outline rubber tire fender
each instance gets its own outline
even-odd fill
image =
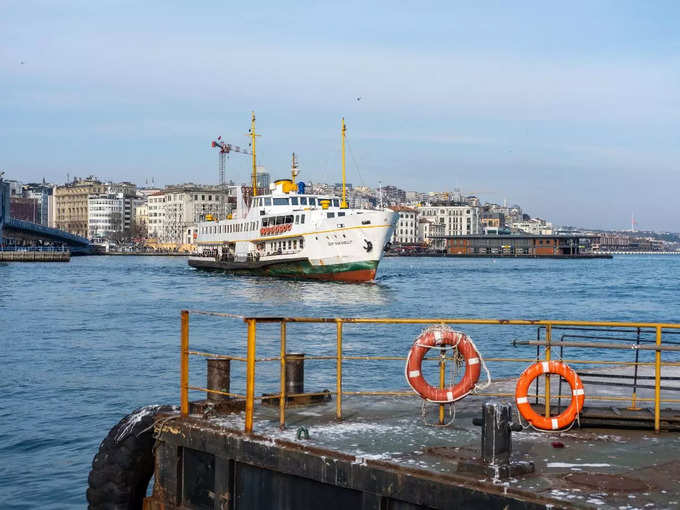
[[[172,406],[153,405],[140,408],[125,417],[111,429],[106,437],[100,444],[98,451],[93,460],[88,479],[87,499],[90,510],[141,510],[150,479],[154,471],[154,449],[153,424],[159,412],[167,412],[175,410]]]

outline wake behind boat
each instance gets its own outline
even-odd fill
[[[291,179],[279,180],[272,184],[269,194],[252,197],[249,206],[244,203],[241,187],[236,187],[237,205],[235,213],[225,220],[199,222],[196,235],[197,253],[189,259],[189,265],[201,269],[284,277],[360,282],[374,280],[379,263],[398,219],[398,213],[388,209],[354,209],[346,206],[344,180],[344,142],[345,128],[343,120],[343,197],[307,194],[303,183],[295,184],[297,172],[294,159]],[[253,168],[255,168],[255,153],[253,149]],[[254,138],[254,116],[251,134]],[[254,178],[252,190],[256,191]]]

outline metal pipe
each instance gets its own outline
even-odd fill
[[[628,350],[661,351],[671,351],[676,352],[680,351],[680,346],[661,346],[660,344],[650,345],[642,345],[610,344],[591,342],[558,342],[550,344],[553,346],[576,347],[583,347],[609,349]],[[548,347],[548,342],[537,342],[533,340],[529,340],[525,341],[521,340],[513,340],[513,344],[518,345],[546,345],[546,350]]]
[[[296,394],[304,394],[304,369],[305,353],[286,353],[285,366],[286,391],[289,395]]]
[[[661,370],[661,354],[662,330],[660,326],[657,326],[656,331],[656,344],[658,348],[655,354],[655,398],[654,421],[654,429],[656,433],[660,433],[660,392]]]
[[[248,326],[247,347],[246,387],[245,431],[247,433],[251,433],[253,428],[254,400],[255,376],[256,332],[256,321],[250,318],[247,322]]]
[[[286,328],[286,321],[281,321],[280,338],[280,388],[279,411],[279,426],[282,431],[285,427],[286,390],[286,337],[287,333]]]
[[[336,322],[337,347],[336,376],[336,417],[339,421],[342,419],[342,359],[343,323],[341,319],[337,319]]]
[[[632,398],[631,407],[628,409],[635,410],[639,409],[636,404],[637,392],[638,367],[639,355],[639,349],[636,349],[635,355],[634,378]],[[636,345],[640,345],[640,328],[637,328],[637,338]]]
[[[189,312],[186,310],[181,310],[181,341],[180,364],[180,410],[182,416],[188,416],[189,412],[188,386],[189,380]]]

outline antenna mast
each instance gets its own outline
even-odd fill
[[[344,116],[342,119],[342,195],[341,208],[346,209],[348,206],[346,200],[346,175],[345,152],[345,146],[346,128],[344,120]]]
[[[292,180],[292,184],[295,185],[296,183],[296,177],[299,173],[298,168],[298,163],[296,160],[295,154],[293,151],[292,156],[292,163],[291,170]]]

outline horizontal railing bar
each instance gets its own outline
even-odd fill
[[[555,327],[564,326],[618,327],[623,328],[645,328],[680,329],[680,323],[651,323],[639,322],[587,321],[545,320],[510,319],[481,319],[459,318],[347,318],[284,317],[262,317],[249,316],[243,317],[244,321],[252,320],[259,323],[273,322],[304,323],[334,323],[341,322],[347,324],[357,323],[386,324],[468,324],[491,325],[506,325],[551,326]]]
[[[189,386],[188,387],[189,390],[200,391],[207,393],[217,394],[241,399],[245,399],[245,395],[235,393],[225,392],[219,390],[215,390],[201,387]]]
[[[186,310],[189,314],[196,315],[216,316],[221,317],[239,319],[244,319],[245,317],[241,315],[225,313],[208,311],[190,310]]]
[[[190,355],[194,355],[202,357],[208,357],[217,359],[221,359],[239,361],[243,361],[243,362],[247,361],[245,357],[240,357],[227,355],[223,355],[211,353],[200,351],[190,351],[188,352]]]
[[[663,351],[680,351],[680,346],[646,345],[639,345],[635,344],[631,345],[618,344],[614,343],[610,344],[590,342],[551,342],[532,340],[513,340],[513,345],[529,345],[544,346],[549,345],[553,348],[558,347],[580,347],[606,349],[630,350]]]

